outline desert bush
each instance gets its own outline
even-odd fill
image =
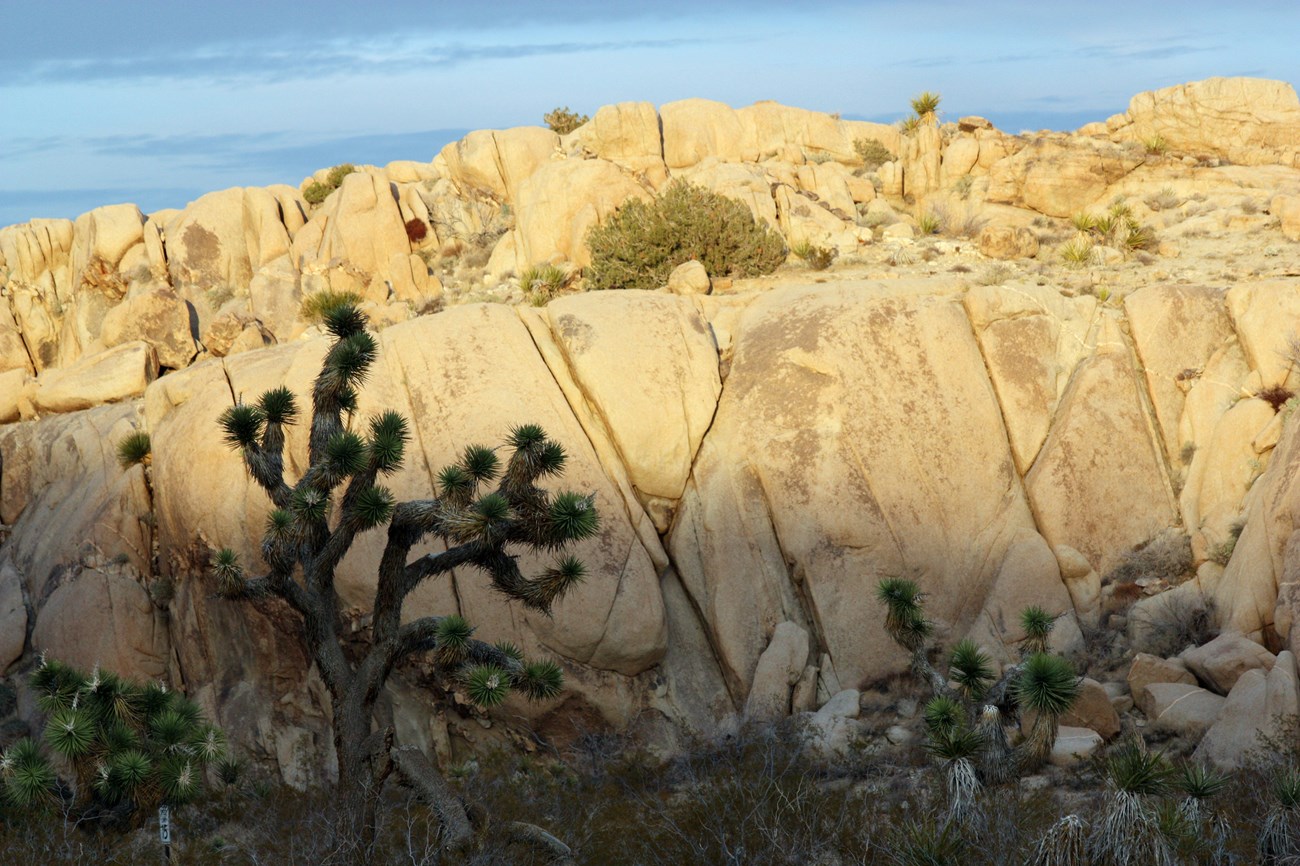
[[[728,276],[749,277],[773,272],[785,259],[788,251],[779,234],[755,219],[749,209],[738,201],[678,180],[651,203],[632,198],[586,235],[593,263],[584,272],[590,289],[654,289],[666,284],[672,269],[690,260],[700,260],[710,277]]]
[[[985,286],[1000,285],[1015,275],[1014,268],[1006,263],[996,262],[984,267],[975,281],[980,285]]]
[[[303,300],[300,305],[299,316],[304,321],[318,324],[324,322],[332,311],[343,306],[359,304],[361,300],[360,296],[353,292],[330,290],[323,290],[307,296]]]
[[[566,106],[554,108],[543,116],[543,121],[551,130],[561,135],[568,134],[589,121],[590,117],[572,111]]]
[[[864,170],[873,171],[881,165],[894,159],[894,154],[887,149],[877,138],[861,138],[854,141],[854,150],[856,154],[862,161]]]
[[[1171,585],[1181,583],[1193,573],[1194,567],[1190,538],[1182,532],[1167,531],[1153,536],[1122,555],[1120,562],[1105,575],[1102,583],[1133,583],[1142,578],[1165,581]]]
[[[1173,656],[1192,646],[1201,646],[1217,637],[1219,633],[1217,610],[1213,599],[1198,593],[1194,595],[1180,593],[1154,596],[1155,602],[1145,602],[1132,616],[1133,650],[1163,657]]]
[[[350,163],[344,163],[333,167],[329,170],[324,181],[312,181],[303,191],[303,197],[310,205],[319,205],[334,191],[340,186],[346,176],[356,171],[355,166]]]
[[[1147,207],[1154,211],[1170,210],[1178,207],[1183,201],[1172,188],[1167,186],[1162,188],[1159,192],[1148,197],[1144,200]]]
[[[408,240],[412,245],[417,244],[424,240],[428,235],[428,228],[427,224],[418,218],[413,217],[404,224],[405,229]]]
[[[1168,150],[1168,143],[1161,135],[1157,134],[1146,138],[1141,142],[1147,154],[1152,155],[1164,155]]]

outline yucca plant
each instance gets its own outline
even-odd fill
[[[1062,657],[1042,652],[1034,652],[1023,661],[1021,670],[1013,685],[1018,706],[1035,713],[1029,733],[1025,739],[1023,762],[1031,766],[1039,766],[1050,754],[1059,729],[1059,720],[1072,706],[1079,692],[1079,678],[1070,662]]]
[[[1144,864],[1171,866],[1174,862],[1174,852],[1163,831],[1155,801],[1169,791],[1173,770],[1160,752],[1150,752],[1139,738],[1121,744],[1106,758],[1104,766],[1109,794],[1101,819],[1095,827],[1089,846],[1095,859],[1110,866],[1138,866]]]
[[[1257,841],[1257,848],[1262,866],[1278,866],[1295,862],[1300,856],[1300,771],[1294,768],[1285,768],[1274,771],[1270,784],[1273,801]]]
[[[1061,716],[1072,706],[1079,692],[1079,680],[1068,660],[1045,651],[1057,618],[1034,606],[1023,611],[1020,621],[1026,633],[1020,662],[1007,668],[998,678],[992,658],[971,640],[958,641],[949,655],[947,676],[931,664],[933,625],[924,615],[924,594],[915,580],[893,577],[879,580],[876,595],[885,612],[885,628],[893,640],[909,652],[913,672],[934,693],[923,712],[932,751],[949,768],[958,758],[967,761],[980,785],[999,784],[1042,763],[1054,744]],[[1029,736],[1013,747],[1005,729],[1024,710],[1035,713]],[[965,751],[967,735],[977,746]],[[961,754],[955,753],[953,746],[962,746]]]
[[[1077,236],[1059,247],[1059,253],[1063,262],[1067,267],[1076,268],[1083,267],[1091,263],[1093,259],[1093,242],[1084,236]]]
[[[532,306],[543,306],[568,285],[573,276],[568,270],[552,264],[526,268],[520,276],[520,288]]]
[[[962,839],[955,822],[949,821],[940,824],[932,819],[908,820],[892,832],[889,856],[899,866],[957,866],[961,861]]]
[[[1071,814],[1063,817],[1053,824],[1034,849],[1029,861],[1029,866],[1090,866],[1087,849],[1088,824],[1078,815]]]
[[[120,466],[125,469],[138,464],[149,464],[151,452],[151,441],[148,433],[143,431],[135,431],[125,436],[117,443],[116,454]]]
[[[0,760],[0,774],[6,799],[22,809],[54,803],[56,766],[65,772],[71,807],[69,814],[79,821],[111,821],[128,828],[138,827],[152,810],[163,804],[179,806],[192,802],[203,790],[205,767],[226,758],[225,734],[205,720],[198,707],[181,695],[153,682],[141,686],[99,669],[86,674],[60,662],[43,658],[29,682],[46,719],[42,740],[53,757],[49,760],[33,741],[23,741],[11,747]]]
[[[218,550],[211,563],[215,589],[227,599],[254,602],[277,595],[293,614],[276,620],[296,639],[303,640],[331,696],[339,779],[340,840],[369,857],[377,826],[377,806],[385,780],[394,773],[427,799],[442,822],[442,841],[460,846],[473,835],[466,807],[448,789],[429,759],[414,749],[393,749],[391,732],[372,734],[375,706],[394,667],[417,654],[470,701],[484,707],[496,706],[512,692],[537,700],[554,697],[562,690],[562,669],[549,660],[526,660],[517,648],[477,641],[472,625],[456,614],[403,618],[404,600],[425,582],[456,570],[460,582],[479,569],[494,590],[543,616],[586,576],[585,565],[565,549],[598,532],[594,494],[546,490],[539,485],[562,474],[568,459],[564,448],[533,423],[513,428],[502,449],[472,444],[437,474],[437,490],[427,499],[401,501],[381,480],[400,469],[411,432],[407,420],[391,410],[354,422],[359,390],[377,356],[378,345],[356,303],[346,300],[322,310],[325,328],[335,338],[313,387],[307,467],[292,487],[285,477],[285,429],[300,420],[297,398],[286,388],[271,389],[254,402],[234,404],[219,419],[225,441],[242,455],[247,470],[273,502],[260,549],[264,567],[250,577],[233,549]],[[360,533],[382,528],[386,531],[367,643],[345,629],[336,609],[335,570]],[[530,578],[521,572],[515,551],[522,549],[550,553],[554,562]],[[554,854],[568,849],[533,825],[510,825]],[[440,551],[409,558],[412,548],[431,535],[442,542]]]
[[[924,91],[911,99],[910,106],[917,117],[923,120],[930,119],[937,113],[941,100],[941,94],[929,91]]]
[[[926,747],[927,751],[940,761],[945,770],[949,804],[949,815],[952,820],[959,823],[965,822],[979,814],[979,795],[983,789],[975,763],[982,753],[984,746],[983,739],[978,731],[965,728],[964,723],[932,729]]]
[[[941,215],[933,211],[928,211],[917,217],[917,228],[919,233],[926,236],[937,234],[943,229],[944,223]]]

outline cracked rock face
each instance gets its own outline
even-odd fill
[[[1187,300],[1183,291],[1143,296],[1143,327],[1128,329],[1123,308],[1080,307],[993,288],[962,296],[882,283],[844,281],[708,299],[660,293],[614,292],[569,297],[545,309],[467,305],[382,330],[379,362],[360,399],[359,418],[390,407],[410,418],[415,432],[405,465],[391,482],[400,499],[427,496],[437,471],[471,442],[495,443],[518,422],[538,422],[571,453],[562,485],[595,492],[603,530],[579,549],[592,574],[547,620],[513,608],[468,570],[422,588],[408,601],[408,616],[460,611],[484,636],[562,660],[570,675],[566,701],[618,726],[657,717],[683,729],[708,732],[743,710],[778,626],[807,645],[800,664],[763,682],[765,706],[793,706],[774,689],[856,688],[903,669],[906,661],[884,634],[873,587],[882,575],[913,575],[929,595],[928,609],[945,641],[968,635],[1010,658],[1018,610],[1031,603],[1065,615],[1056,634],[1064,645],[1079,637],[1055,548],[1076,550],[1071,571],[1103,571],[1150,528],[1179,521],[1160,416],[1170,417],[1177,403],[1137,371],[1137,357],[1162,358],[1150,344]],[[14,531],[0,552],[8,622],[35,617],[18,662],[45,648],[146,676],[165,674],[202,698],[219,720],[253,713],[246,746],[274,760],[285,731],[294,732],[292,775],[328,753],[328,705],[302,654],[264,618],[211,599],[201,577],[213,549],[230,544],[252,564],[269,504],[219,438],[217,418],[224,407],[280,384],[306,395],[328,342],[321,338],[203,362],[157,379],[140,399],[0,429],[4,519]],[[1266,552],[1295,502],[1290,473],[1266,476],[1259,523],[1240,540],[1257,571],[1228,570],[1210,590],[1247,635],[1271,628],[1272,604],[1237,602],[1236,586],[1264,595],[1274,567]],[[363,623],[383,534],[362,535],[339,569],[338,587],[348,615]],[[114,442],[138,426],[153,436],[152,466],[123,471],[115,463]],[[1259,432],[1239,424],[1202,440],[1206,452],[1228,452]],[[1033,344],[1048,366],[1019,378],[1012,346]],[[291,477],[305,466],[306,429],[290,431],[287,465]],[[1201,339],[1187,364],[1236,342],[1236,335],[1215,331]],[[556,704],[515,708],[545,730]],[[1276,437],[1291,465],[1298,436],[1288,427]],[[1272,283],[1261,286],[1250,303],[1268,306]],[[403,719],[415,712],[407,685]],[[1254,322],[1243,307],[1230,321]]]

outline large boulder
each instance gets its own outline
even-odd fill
[[[1144,161],[1141,150],[1123,148],[1110,143],[1080,138],[1052,137],[1035,139],[1020,151],[997,162],[991,167],[986,198],[988,202],[1028,208],[1049,216],[1068,217],[1093,205],[1104,197],[1109,186],[1119,181]]]
[[[1282,81],[1239,77],[1228,78],[1218,77],[1136,94],[1131,100],[1127,112],[1109,118],[1106,126],[1115,140],[1145,142],[1159,137],[1169,149],[1200,155],[1218,155],[1240,165],[1273,164],[1296,165],[1300,147],[1300,101],[1292,85]]]
[[[733,695],[746,695],[754,666],[776,624],[788,620],[818,628],[817,642],[828,649],[841,682],[848,687],[904,669],[906,660],[880,628],[883,613],[874,597],[874,574],[915,573],[931,599],[927,612],[948,635],[974,633],[994,646],[1015,638],[1016,613],[1027,604],[1040,604],[1055,614],[1071,609],[1054,556],[1036,531],[1007,446],[1001,416],[965,313],[952,299],[881,296],[847,282],[837,287],[790,287],[760,295],[747,306],[733,327],[731,367],[712,427],[703,442],[667,543],[684,585],[705,622]],[[967,471],[935,473],[935,466],[969,466]],[[1062,626],[1063,637],[1073,629],[1072,616]],[[909,420],[898,424],[900,407]]]
[[[1196,678],[1179,659],[1164,659],[1145,653],[1137,653],[1131,665],[1126,680],[1135,705],[1150,717],[1154,714],[1153,706],[1147,693],[1147,688],[1152,684],[1167,683],[1197,686]]]
[[[520,185],[517,196],[516,238],[520,267],[542,264],[558,256],[581,268],[591,263],[585,240],[590,228],[608,217],[626,200],[633,197],[648,199],[649,195],[633,176],[613,163],[601,159],[580,160],[572,159],[548,164],[534,173]]]
[[[1037,237],[1032,230],[1024,227],[997,225],[988,225],[981,230],[977,240],[980,253],[989,258],[1006,260],[1033,257],[1038,254],[1039,244]]]
[[[1151,683],[1145,687],[1145,711],[1153,729],[1171,732],[1197,741],[1220,718],[1226,698],[1202,688],[1184,683]]]
[[[1233,326],[1228,316],[1223,288],[1163,283],[1145,287],[1126,296],[1123,304],[1130,326],[1135,350],[1140,360],[1166,452],[1171,461],[1180,460],[1183,443],[1179,428],[1185,402],[1185,390],[1179,386],[1204,368],[1212,354],[1233,336]]]
[[[1153,529],[1173,525],[1178,519],[1162,455],[1156,451],[1139,384],[1127,355],[1107,352],[1087,360],[1075,371],[1042,449],[1024,481],[1040,529],[1052,545],[1066,544],[1080,552],[1103,574],[1119,562],[1120,554],[1150,537]]]
[[[197,350],[191,323],[192,306],[169,289],[153,289],[133,296],[111,309],[104,318],[100,339],[106,347],[141,340],[154,347],[160,367],[178,369],[189,364]]]
[[[664,160],[670,171],[690,167],[711,156],[726,162],[753,161],[757,156],[753,149],[745,147],[744,125],[735,111],[723,103],[699,98],[692,98],[664,104],[660,108]]]
[[[30,396],[31,405],[37,413],[72,412],[141,395],[147,385],[158,376],[158,357],[153,347],[144,341],[133,341],[85,358],[69,367],[45,372],[34,383]]]
[[[796,623],[787,621],[776,626],[765,650],[759,657],[752,678],[752,684],[745,704],[744,715],[749,720],[772,721],[790,715],[792,689],[802,673],[809,654],[809,639],[807,631]]]
[[[308,276],[314,277],[313,288],[356,291],[379,303],[387,300],[393,264],[409,278],[411,246],[392,183],[382,171],[364,170],[347,175],[336,192],[329,196],[308,222],[293,238],[291,252],[295,264]]]
[[[1184,651],[1179,655],[1182,660],[1204,686],[1222,695],[1227,695],[1240,677],[1249,670],[1271,670],[1277,658],[1264,647],[1239,634],[1229,632],[1220,635],[1205,645]]]
[[[625,102],[601,107],[588,121],[565,139],[588,153],[633,172],[653,170],[663,171],[663,150],[659,124],[659,115],[653,104],[646,102]]]
[[[554,131],[538,127],[519,127],[505,130],[482,130],[471,132],[463,138],[445,146],[434,161],[433,169],[442,171],[466,193],[488,194],[504,202],[515,202],[521,183],[553,158],[561,140]]]
[[[254,273],[265,264],[290,251],[290,236],[284,222],[282,204],[273,191],[265,188],[250,187],[229,189],[205,194],[175,215],[164,228],[165,250],[173,287],[203,311],[214,305],[204,295],[209,289],[246,289]]]
[[[602,293],[569,296],[547,306],[547,316],[553,334],[582,393],[600,409],[600,415],[635,489],[645,496],[677,501],[683,494],[698,448],[713,418],[721,388],[717,352],[706,320],[692,302],[656,292],[624,292],[614,301]],[[638,388],[628,389],[629,381],[640,381]]]
[[[1295,721],[1300,711],[1300,694],[1294,656],[1287,651],[1278,655],[1276,665],[1267,673],[1259,669],[1249,670],[1240,677],[1229,693],[1219,718],[1206,733],[1194,755],[1196,759],[1210,762],[1224,769],[1239,769],[1246,762],[1248,753],[1260,746],[1262,737],[1278,741]]]

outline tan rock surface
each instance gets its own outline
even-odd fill
[[[160,612],[155,609],[145,588],[129,577],[93,569],[82,569],[58,584],[40,606],[31,640],[33,649],[85,670],[97,667],[139,678],[157,679],[165,672],[169,646],[166,625]]]
[[[1278,655],[1276,664],[1267,674],[1258,669],[1248,671],[1239,678],[1229,694],[1217,722],[1208,730],[1194,754],[1194,759],[1207,761],[1223,769],[1237,769],[1243,766],[1250,751],[1258,747],[1261,736],[1279,738],[1300,712],[1300,690],[1297,686],[1295,658],[1289,651]]]
[[[670,170],[690,167],[710,156],[729,162],[735,162],[747,158],[753,159],[757,157],[753,144],[747,151],[744,140],[744,126],[736,111],[723,103],[704,99],[692,98],[664,104],[660,108],[664,160]]]
[[[380,287],[388,277],[394,255],[409,269],[410,244],[404,226],[404,222],[387,176],[381,172],[358,171],[346,176],[339,188],[312,216],[311,220],[293,237],[291,252],[295,263],[306,273],[319,273],[323,287],[348,290],[345,284],[334,285],[340,273],[355,278],[357,288],[364,294],[369,288],[379,293],[372,299],[381,301],[386,299],[388,289]],[[273,257],[267,257],[262,264],[272,261]]]
[[[111,309],[104,318],[100,338],[104,345],[109,348],[125,343],[141,340],[154,347],[160,366],[177,369],[187,366],[198,350],[192,333],[191,306],[169,289],[148,290],[131,297]]]
[[[983,227],[978,237],[979,250],[981,254],[990,258],[1005,260],[1009,259],[1030,258],[1038,254],[1039,246],[1037,237],[1029,228],[991,225]]]
[[[686,588],[705,619],[733,694],[745,695],[748,675],[776,622],[817,620],[842,682],[850,687],[905,662],[880,629],[870,575],[915,572],[932,595],[932,616],[956,633],[1012,622],[1020,607],[1036,601],[1058,613],[1070,605],[1050,550],[1020,560],[1042,570],[1035,574],[998,573],[1013,544],[1034,530],[1008,453],[997,407],[961,306],[943,299],[873,297],[846,288],[794,287],[763,294],[747,307],[735,329],[733,359],[713,427],[705,439],[668,543]],[[1020,598],[984,607],[1001,582],[1023,588]],[[981,467],[978,472],[934,474],[929,467],[946,465]],[[812,611],[793,593],[791,574],[806,585]],[[886,421],[900,406],[910,418],[905,429]]]
[[[32,386],[31,402],[38,413],[72,412],[140,395],[144,392],[146,386],[158,376],[158,362],[155,350],[146,342],[134,341],[85,358],[70,367],[44,372]]]
[[[790,714],[792,689],[801,675],[809,654],[809,637],[807,631],[796,623],[787,621],[777,624],[766,647],[759,657],[752,678],[752,683],[745,705],[744,714],[747,719],[762,721],[775,721]]]
[[[1178,460],[1183,443],[1178,433],[1186,394],[1179,386],[1180,378],[1204,369],[1211,355],[1233,335],[1232,324],[1227,315],[1224,292],[1220,288],[1176,285],[1158,285],[1140,289],[1124,298],[1124,306],[1132,331],[1135,350],[1141,362],[1168,458],[1172,461]]]
[[[1161,659],[1146,653],[1137,653],[1127,676],[1127,683],[1135,705],[1149,716],[1154,712],[1149,710],[1152,706],[1145,691],[1149,685],[1155,683],[1173,683],[1196,686],[1196,678],[1179,659]]]
[[[590,228],[613,213],[623,202],[632,197],[649,198],[648,194],[633,176],[613,163],[597,159],[586,160],[566,160],[548,164],[534,173],[520,185],[517,196],[518,205],[516,226],[521,267],[544,263],[558,256],[580,267],[590,264],[590,256],[584,241]]]
[[[1221,717],[1226,698],[1200,687],[1181,683],[1151,683],[1145,687],[1144,703],[1151,726],[1157,730],[1169,731],[1193,739],[1199,739]]]
[[[663,154],[658,111],[651,102],[623,102],[600,107],[586,124],[576,130],[566,139],[592,155],[614,163],[630,171],[663,170]]]
[[[1227,632],[1204,645],[1181,653],[1180,658],[1204,686],[1222,695],[1227,695],[1240,677],[1248,670],[1271,670],[1276,660],[1275,656],[1264,647],[1239,634]]]
[[[1082,553],[1104,574],[1118,561],[1118,554],[1176,522],[1177,514],[1138,390],[1138,383],[1126,356],[1107,353],[1085,361],[1075,373],[1041,453],[1024,481],[1040,529],[1051,545],[1067,544]]]
[[[1170,149],[1192,153],[1220,155],[1240,164],[1294,163],[1300,140],[1300,102],[1293,87],[1285,82],[1239,77],[1208,79],[1141,93],[1133,97],[1126,113],[1108,119],[1112,136],[1118,140],[1145,142],[1159,135]]]
[[[560,141],[559,136],[550,130],[538,127],[518,127],[505,130],[484,130],[471,132],[463,138],[444,147],[434,162],[434,170],[444,167],[447,174],[462,190],[489,194],[501,201],[515,201],[522,182],[553,158]]]
[[[1089,208],[1104,198],[1106,189],[1142,163],[1143,156],[1140,150],[1124,149],[1112,144],[1083,139],[1042,138],[1034,140],[1016,154],[1002,159],[991,166],[987,201],[1026,207],[1048,216],[1067,217]]]
[[[644,495],[673,500],[681,498],[698,448],[713,419],[721,387],[716,350],[706,321],[692,302],[655,292],[625,292],[616,297],[601,293],[570,296],[547,306],[550,326],[576,381],[602,418],[637,490]],[[642,384],[633,390],[626,387],[631,380]]]

